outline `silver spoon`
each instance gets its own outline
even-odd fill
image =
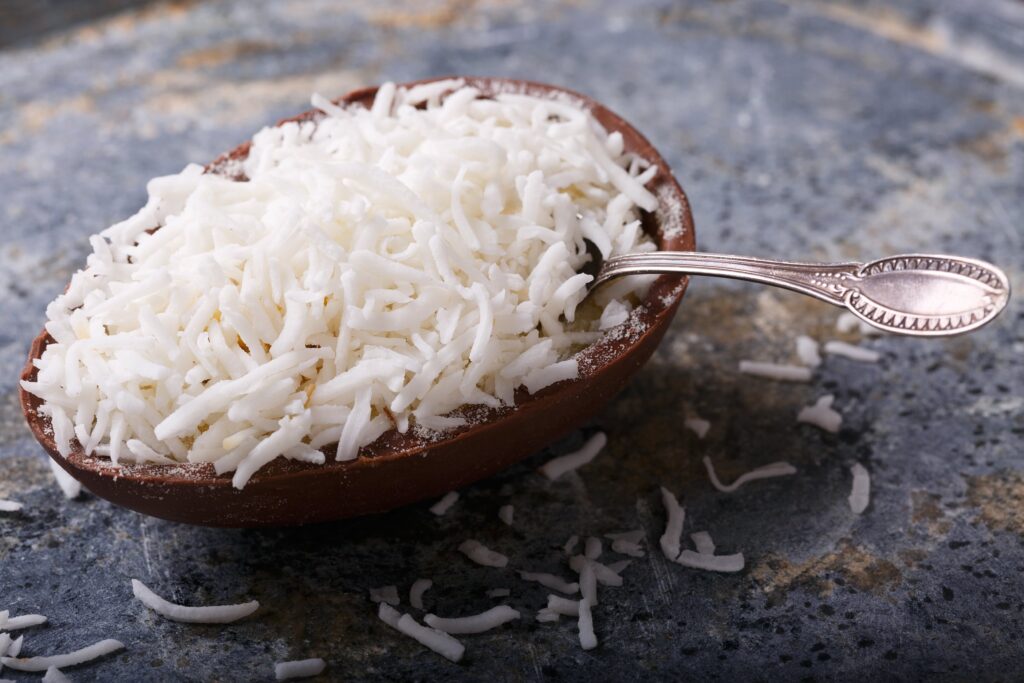
[[[989,323],[1006,307],[1010,293],[1009,279],[1002,270],[984,261],[954,256],[909,254],[887,257],[866,263],[801,263],[710,253],[659,251],[618,256],[602,262],[600,251],[588,241],[587,246],[592,259],[583,270],[595,276],[591,290],[616,277],[627,275],[676,273],[690,275],[710,275],[757,282],[793,290],[848,309],[867,323],[887,332],[916,336],[946,336],[968,332]]]

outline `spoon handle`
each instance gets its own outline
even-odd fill
[[[1009,280],[1002,270],[984,261],[947,255],[905,255],[893,256],[866,263],[837,263],[819,264],[770,260],[722,254],[659,251],[614,257],[603,263],[593,286],[622,275],[675,273],[691,275],[709,275],[758,282],[796,291],[848,309],[866,322],[885,331],[913,336],[946,336],[975,330],[995,318],[1007,304],[1010,292]]]

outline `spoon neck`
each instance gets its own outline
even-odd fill
[[[802,293],[836,305],[842,305],[851,284],[857,280],[862,264],[853,262],[828,264],[781,261],[733,255],[687,252],[658,251],[640,254],[629,254],[609,259],[603,266],[595,285],[616,276],[635,274],[674,273],[692,275],[708,275],[761,283],[781,287]]]

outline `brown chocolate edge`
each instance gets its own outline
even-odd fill
[[[576,354],[580,362],[580,379],[561,382],[532,395],[521,388],[516,394],[516,410],[527,410],[572,388],[583,391],[583,385],[621,361],[633,365],[624,374],[631,375],[645,361],[666,330],[686,290],[687,277],[661,275],[652,286],[637,315],[643,332],[634,338],[616,340],[604,338]],[[216,475],[211,464],[143,465],[114,466],[108,461],[83,454],[78,444],[66,460],[58,454],[48,419],[37,412],[43,401],[19,387],[20,401],[30,430],[45,450],[63,468],[88,486],[92,480],[118,478],[153,488],[150,502],[162,499],[159,494],[184,485],[222,489],[231,487],[231,474]],[[429,442],[392,430],[361,451],[359,459],[341,464],[330,460],[322,466],[277,460],[255,473],[245,490],[298,477],[313,470],[325,475],[332,469],[344,479],[366,469],[448,448],[490,430],[514,409],[491,410],[474,407],[474,423],[446,435],[441,441]],[[626,148],[658,166],[659,171],[649,185],[657,191],[665,186],[681,206],[682,234],[666,239],[658,222],[659,250],[695,250],[694,226],[688,199],[659,153],[643,135],[622,118],[586,96],[563,88],[522,80],[463,77],[466,82],[491,95],[498,88],[512,87],[541,96],[554,92],[565,93],[583,103],[606,129],[623,133]],[[259,525],[242,514],[236,519],[196,521],[187,515],[163,512],[125,500],[113,501],[163,517],[199,523],[233,526]],[[20,379],[34,381],[38,371],[33,362],[53,339],[44,329],[33,342]],[[247,154],[251,144],[247,141],[213,161],[206,170],[216,172]],[[372,103],[377,87],[356,90],[333,101],[342,106]],[[311,120],[320,116],[314,109],[276,123]],[[298,521],[315,521],[333,516],[310,514]],[[404,87],[441,80],[435,78],[399,84]],[[365,512],[381,511],[389,506],[376,508],[370,503]],[[566,424],[561,434],[572,430],[577,424]],[[537,446],[519,454],[518,458],[527,457]],[[423,497],[406,495],[404,503]],[[241,498],[245,491],[231,491]],[[643,358],[635,358],[644,346]],[[113,498],[108,490],[103,497]]]

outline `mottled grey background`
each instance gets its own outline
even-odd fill
[[[550,485],[532,471],[550,452],[468,490],[447,517],[437,520],[422,506],[341,524],[267,532],[189,528],[142,517],[87,495],[75,503],[61,498],[16,405],[16,378],[46,305],[85,258],[88,235],[135,211],[144,200],[144,180],[217,155],[276,118],[304,109],[313,90],[332,96],[379,81],[463,73],[539,79],[578,89],[608,104],[646,133],[671,163],[694,203],[700,248],[775,257],[866,258],[902,251],[945,251],[990,259],[1005,267],[1020,290],[1024,268],[1024,4],[991,0],[894,3],[736,0],[729,2],[247,2],[159,3],[59,31],[1,9],[0,94],[0,495],[25,502],[23,514],[0,514],[0,608],[47,614],[49,625],[25,631],[27,656],[63,651],[111,636],[125,641],[127,651],[67,672],[76,680],[270,680],[276,659],[323,656],[331,679],[598,680],[662,679],[783,680],[1020,680],[1024,670],[1024,314],[1019,295],[999,322],[976,334],[941,342],[888,338],[869,343],[885,355],[879,366],[829,358],[810,385],[784,385],[738,376],[739,358],[792,361],[795,334],[834,338],[835,310],[797,296],[711,280],[695,282],[661,351],[595,424],[610,434],[610,448],[580,474]],[[510,555],[514,567],[565,572],[558,548],[567,537],[644,527],[655,544],[663,522],[657,485],[673,487],[688,507],[687,532],[709,528],[723,552],[743,551],[749,566],[739,575],[714,575],[670,565],[655,551],[629,568],[623,588],[604,590],[595,617],[601,647],[581,652],[572,622],[541,625],[531,619],[547,592],[506,572],[469,565],[454,549],[469,536]],[[528,617],[495,633],[467,638],[464,664],[451,664],[377,622],[366,589],[395,582],[404,592],[416,577],[434,578],[427,606],[443,614],[483,610],[487,588],[507,586]],[[185,626],[160,620],[131,599],[129,577],[138,577],[172,599],[194,604],[257,598],[264,604],[257,616],[231,626]],[[798,476],[750,485],[729,496],[712,490],[699,463],[709,453],[726,476],[781,458],[799,467]],[[837,437],[794,422],[798,408],[831,391],[846,422]],[[873,501],[861,518],[848,512],[849,465],[859,461],[873,474]],[[688,409],[712,420],[711,432],[702,443],[680,425]],[[516,506],[516,528],[502,526],[495,513],[507,501]]]

